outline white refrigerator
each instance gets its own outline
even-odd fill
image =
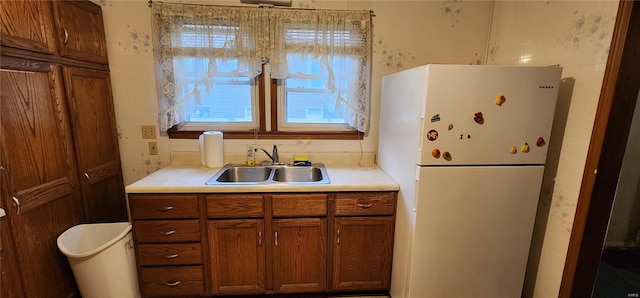
[[[380,129],[377,164],[401,186],[398,201],[393,261],[391,294],[392,298],[465,297],[521,297],[528,256],[562,69],[557,67],[493,66],[436,64],[418,67],[383,77],[380,113]]]

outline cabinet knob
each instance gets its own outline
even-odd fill
[[[357,203],[357,206],[364,209],[367,209],[372,207],[372,204],[368,203],[370,204]]]
[[[175,207],[171,206],[167,206],[163,207],[157,207],[157,210],[161,212],[166,212],[171,210]]]
[[[170,255],[164,256],[164,259],[168,259],[167,260],[176,258],[180,255],[176,254],[174,254]]]
[[[160,232],[161,235],[165,236],[169,236],[176,233],[176,231],[174,230],[169,230],[171,231],[164,232]]]
[[[14,203],[16,210],[16,214],[19,214],[20,212],[20,202],[18,198],[14,196],[13,195],[12,199],[14,202]]]
[[[174,282],[168,282],[164,284],[168,286],[170,287],[174,287],[182,283],[181,281],[176,281]]]
[[[87,179],[90,180],[90,178],[89,174],[85,172],[84,174]]]

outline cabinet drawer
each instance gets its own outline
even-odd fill
[[[336,197],[336,215],[393,215],[395,211],[396,194],[392,192],[378,193],[373,192],[371,193],[339,193]]]
[[[199,220],[166,220],[164,221],[134,221],[134,235],[135,233],[137,243],[152,243],[175,242],[200,242],[200,235]]]
[[[284,194],[280,195],[272,195],[273,213],[274,217],[306,216],[327,216],[327,195],[323,194],[301,194],[297,195],[293,194]]]
[[[134,219],[162,219],[185,218],[199,218],[197,195],[129,195],[129,198],[131,210],[131,217]]]
[[[207,215],[211,218],[252,218],[263,217],[264,215],[263,197],[260,195],[212,195],[207,197]]]
[[[143,297],[178,296],[182,297],[190,295],[204,295],[203,270],[201,266],[190,266],[188,267],[170,267],[148,268],[141,268],[141,286]]]
[[[195,265],[202,264],[202,260],[201,243],[186,243],[184,244],[138,244],[138,260],[141,266],[184,265]]]

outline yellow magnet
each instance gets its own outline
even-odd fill
[[[503,95],[501,94],[497,96],[495,100],[495,104],[501,106],[502,106],[502,104],[506,101],[506,97]]]
[[[512,154],[516,154],[517,152],[517,148],[514,146],[512,146],[510,150],[511,155]]]
[[[528,143],[524,143],[521,147],[521,152],[526,153],[528,153],[530,150]]]

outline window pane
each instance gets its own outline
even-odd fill
[[[289,55],[287,59],[292,75],[285,80],[285,123],[306,123],[310,124],[327,123],[347,123],[337,109],[344,108],[342,100],[347,100],[352,97],[357,90],[359,58],[347,56],[335,56],[330,63],[325,63],[308,55]]]
[[[176,96],[187,102],[182,106],[186,122],[217,122],[248,123],[253,121],[252,104],[251,79],[236,74],[238,60],[224,61],[215,58],[215,63],[210,63],[209,58],[177,57],[174,60],[174,68],[176,72]],[[216,70],[214,75],[208,76],[211,69]]]

